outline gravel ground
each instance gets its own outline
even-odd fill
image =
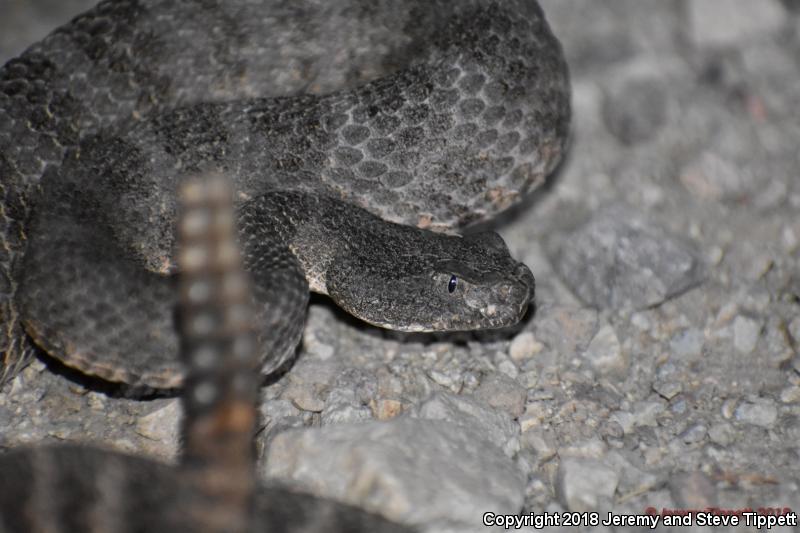
[[[538,282],[536,312],[514,331],[488,335],[404,336],[362,326],[319,297],[312,305],[301,353],[291,372],[264,389],[259,445],[263,475],[439,531],[483,531],[482,514],[587,512],[640,514],[647,510],[778,508],[800,512],[800,155],[800,2],[791,0],[541,0],[564,46],[572,71],[574,116],[571,155],[547,186],[499,226],[513,253],[532,267]],[[110,396],[39,360],[0,392],[0,447],[45,441],[86,440],[170,460],[176,455],[179,407],[175,399],[130,400]],[[18,52],[84,3],[0,0],[2,59]],[[639,531],[637,527],[598,526],[585,529]]]

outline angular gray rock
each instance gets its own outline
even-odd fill
[[[180,429],[180,421],[183,414],[183,410],[179,400],[174,399],[165,402],[155,410],[139,419],[136,424],[136,432],[147,439],[144,446],[148,453],[166,460],[171,460],[175,458],[178,452]]]
[[[533,333],[529,331],[524,331],[514,337],[509,347],[509,354],[512,359],[517,362],[522,362],[533,357],[538,351],[541,351],[542,347],[541,343],[537,340]]]
[[[466,395],[455,395],[447,393],[437,393],[418,406],[412,416],[435,421],[447,421],[463,429],[477,432],[486,440],[492,443],[510,457],[514,455],[519,449],[520,426],[514,422],[509,414],[493,408],[476,398]]]
[[[738,315],[733,323],[733,341],[735,349],[744,354],[751,354],[755,348],[763,326],[761,322],[746,316]]]
[[[262,474],[318,494],[367,508],[404,523],[423,524],[434,522],[461,522],[480,524],[483,511],[489,509],[499,513],[518,513],[522,508],[525,480],[512,461],[480,432],[444,421],[401,418],[386,422],[373,422],[288,431],[277,436],[270,445]]]
[[[753,400],[743,402],[737,407],[734,414],[736,419],[741,422],[768,428],[773,426],[778,417],[778,410],[773,400],[766,398],[754,398]]]
[[[700,358],[705,340],[703,332],[696,328],[692,328],[676,333],[672,338],[669,345],[672,356],[678,359],[692,361]]]
[[[588,346],[583,356],[592,366],[596,370],[601,374],[616,374],[623,375],[628,366],[629,362],[623,351],[618,337],[613,327],[608,324],[604,324],[599,330]]]
[[[557,272],[577,296],[592,306],[615,309],[626,308],[642,309],[657,305],[699,284],[705,278],[705,268],[699,253],[695,248],[647,220],[643,215],[627,206],[616,204],[602,209],[590,220],[567,237],[560,239],[561,245],[555,253],[554,261]]]
[[[593,511],[608,505],[614,495],[619,479],[619,474],[612,468],[599,460],[584,458],[567,457],[563,459],[559,465],[556,482],[556,492],[559,500],[568,510],[576,512]]]
[[[505,412],[514,418],[518,418],[524,412],[527,395],[527,390],[517,381],[508,377],[504,374],[499,372],[493,372],[483,378],[475,392],[475,397],[492,407]]]

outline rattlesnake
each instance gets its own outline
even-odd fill
[[[266,374],[286,361],[300,338],[309,289],[328,294],[349,313],[376,325],[410,331],[457,330],[504,326],[519,321],[533,295],[534,279],[527,267],[511,258],[502,238],[491,232],[462,237],[445,233],[491,216],[542,182],[564,153],[570,112],[568,78],[561,49],[535,0],[387,1],[292,2],[109,0],[60,29],[5,66],[0,74],[0,174],[2,178],[2,335],[6,364],[11,371],[33,351],[30,339],[68,365],[105,379],[152,387],[177,387],[183,382],[172,318],[174,235],[177,187],[186,175],[216,169],[232,177],[238,201],[238,221],[246,266],[254,275],[260,340],[268,357],[263,370]]]

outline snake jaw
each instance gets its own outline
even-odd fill
[[[527,266],[513,259],[501,236],[490,231],[465,237],[440,234],[385,222],[371,221],[373,226],[382,225],[381,240],[362,238],[356,231],[335,253],[325,272],[328,295],[341,307],[357,318],[376,326],[407,332],[437,332],[497,329],[514,325],[523,318],[534,291],[534,278]],[[356,247],[351,244],[360,241],[373,243],[369,246]]]

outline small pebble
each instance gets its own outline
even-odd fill
[[[326,398],[325,407],[321,415],[321,421],[323,425],[342,424],[362,421],[371,419],[373,413],[368,406],[363,404],[358,395],[352,383],[345,378],[343,386],[337,387],[331,390]]]
[[[703,332],[695,328],[691,328],[677,333],[670,341],[670,350],[672,354],[682,360],[694,360],[698,359],[702,356],[705,339]]]
[[[435,382],[443,387],[444,387],[452,392],[457,392],[461,389],[463,373],[460,369],[455,369],[451,368],[445,370],[433,369],[428,372],[429,377]]]
[[[554,437],[551,431],[543,429],[533,429],[522,433],[520,440],[521,448],[531,450],[536,453],[536,459],[540,464],[550,459],[556,455],[557,449]]]
[[[708,249],[706,256],[709,265],[714,266],[718,266],[722,261],[725,256],[725,251],[722,247],[718,246],[713,246]]]
[[[679,397],[670,403],[670,410],[673,414],[680,415],[684,414],[687,410],[687,402],[683,397]]]
[[[531,402],[526,405],[525,411],[519,420],[520,425],[523,432],[540,425],[543,421],[553,415],[543,402]]]
[[[136,423],[136,433],[146,438],[142,446],[150,454],[166,459],[171,459],[176,456],[179,448],[180,422],[183,411],[180,400],[174,399],[169,401],[164,405],[147,415],[140,417]]]
[[[744,354],[751,354],[755,348],[759,338],[762,328],[761,322],[751,318],[739,314],[733,322],[733,330],[734,336],[733,343],[737,351]]]
[[[778,410],[773,401],[768,399],[759,399],[755,401],[747,401],[740,404],[735,412],[736,419],[742,422],[767,428],[772,427],[776,421],[778,416]]]
[[[555,484],[558,501],[569,510],[575,512],[588,512],[610,504],[615,493],[619,480],[619,474],[600,460],[568,457],[562,460],[559,466]]]
[[[90,391],[87,395],[87,399],[89,406],[92,410],[99,411],[103,411],[106,407],[106,403],[104,399],[103,395]]]
[[[800,344],[800,315],[792,319],[787,328],[788,332],[796,343]]]
[[[722,416],[726,419],[730,419],[732,418],[737,407],[739,402],[735,399],[729,399],[722,403],[721,412]]]
[[[495,372],[485,376],[476,390],[474,395],[492,407],[502,410],[510,414],[513,418],[517,418],[524,412],[527,395],[527,390],[514,379],[509,378],[505,373]]]
[[[392,399],[380,399],[375,402],[371,403],[373,414],[378,420],[387,420],[395,417],[399,415],[403,412],[403,407],[402,402]]]
[[[531,358],[543,349],[543,344],[537,340],[534,334],[529,331],[524,331],[514,337],[509,347],[509,354],[512,360],[518,363]]]
[[[682,432],[680,436],[684,443],[689,444],[695,444],[704,440],[708,432],[706,426],[702,424],[696,424],[691,426]]]
[[[497,363],[497,370],[512,379],[516,379],[519,375],[519,369],[515,363],[510,358],[504,358]]]
[[[709,438],[714,442],[722,446],[728,446],[734,439],[735,432],[732,426],[729,423],[723,422],[712,425],[708,432]]]
[[[562,457],[575,457],[595,459],[601,459],[605,457],[608,451],[608,447],[605,442],[598,437],[593,437],[582,441],[572,442],[567,445],[560,448],[558,453]]]
[[[372,411],[366,406],[356,406],[349,404],[336,404],[334,405],[327,405],[322,413],[321,419],[322,425],[334,425],[358,422],[369,420],[372,418]]]
[[[624,437],[624,430],[618,422],[612,420],[608,420],[601,425],[599,430],[599,434],[605,438],[618,439]]]
[[[622,374],[627,370],[628,362],[628,358],[624,356],[620,343],[615,330],[611,325],[606,324],[601,327],[590,343],[583,355],[597,371],[603,374]]]
[[[785,226],[781,234],[781,243],[784,249],[784,253],[789,254],[794,253],[800,245],[800,239],[794,230],[790,226]]]
[[[781,391],[780,398],[783,403],[797,403],[800,399],[800,386],[793,385],[785,388]]]
[[[637,404],[635,412],[637,425],[655,427],[657,424],[657,417],[665,411],[665,404],[660,401],[645,401]]]
[[[658,382],[654,383],[653,388],[658,394],[668,400],[670,400],[682,392],[683,388],[682,384],[679,382],[669,381],[671,382]]]
[[[644,312],[634,312],[631,317],[631,324],[638,329],[642,331],[648,331],[652,327],[651,322],[647,316]]]

